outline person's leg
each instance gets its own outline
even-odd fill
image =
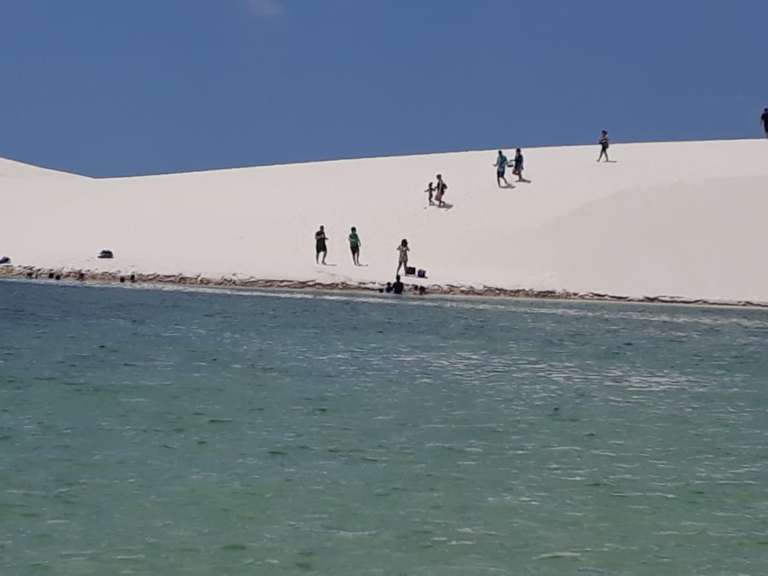
[[[316,264],[319,264],[319,257],[320,253],[317,249],[316,251]]]
[[[324,250],[322,253],[322,264],[325,265],[326,265],[326,262],[327,250]]]

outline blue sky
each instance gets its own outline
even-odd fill
[[[0,156],[96,176],[140,174],[353,157],[519,146],[523,147],[594,142],[604,126],[616,141],[674,140],[758,137],[761,133],[758,117],[768,102],[768,3],[764,0],[520,0],[2,0],[0,7]]]

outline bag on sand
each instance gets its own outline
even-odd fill
[[[416,274],[418,278],[426,278],[427,276],[426,274],[426,270],[422,269],[418,269]]]
[[[415,267],[407,266],[405,268],[405,274],[408,276],[412,276],[416,274],[416,269]]]

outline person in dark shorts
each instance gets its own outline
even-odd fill
[[[361,243],[359,237],[357,233],[356,227],[352,227],[349,236],[349,243],[354,265],[360,266],[359,257]]]
[[[765,107],[763,113],[761,116],[761,121],[762,121],[765,134],[766,138],[768,138],[768,107]]]
[[[323,225],[320,225],[319,230],[315,233],[316,249],[316,263],[320,263],[320,256],[322,253],[322,264],[326,265],[327,247],[326,243],[327,239]]]
[[[523,178],[524,158],[520,148],[516,148],[515,156],[513,162],[513,174],[518,177],[518,182],[522,182],[526,180]]]
[[[396,275],[396,277],[395,281],[392,285],[392,289],[394,294],[402,294],[404,289],[404,284],[402,283],[400,275]]]
[[[600,137],[599,143],[601,147],[601,151],[597,161],[598,163],[604,157],[606,162],[610,161],[608,156],[609,142],[608,133],[606,130],[602,130],[601,135],[601,139]]]
[[[497,169],[497,183],[498,187],[501,187],[501,180],[505,181],[504,182],[508,188],[509,184],[505,177],[505,170],[508,165],[508,158],[504,155],[502,150],[499,150],[496,162],[494,165]]]

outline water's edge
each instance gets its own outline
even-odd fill
[[[0,279],[70,281],[93,284],[138,284],[162,287],[168,286],[219,289],[264,290],[312,290],[372,293],[382,293],[384,285],[380,283],[350,282],[331,282],[270,279],[231,276],[215,277],[142,273],[128,273],[74,269],[62,269],[7,265],[0,267]],[[683,305],[768,308],[768,302],[744,300],[716,300],[665,295],[629,296],[595,292],[574,292],[563,290],[512,289],[489,286],[479,286],[444,284],[406,284],[406,290],[419,295],[418,288],[423,285],[426,294],[449,296],[475,296],[493,298],[641,303],[646,304],[676,304]]]

